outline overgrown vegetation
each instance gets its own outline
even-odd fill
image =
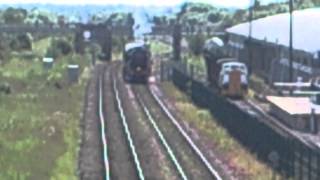
[[[187,41],[190,49],[194,56],[195,55],[197,56],[201,55],[203,50],[204,44],[207,38],[206,35],[205,35],[201,33],[196,33],[198,34],[187,37]]]
[[[150,45],[150,49],[153,54],[162,54],[171,53],[172,51],[172,46],[171,46],[160,41],[151,41]]]
[[[10,42],[10,48],[15,51],[26,50],[32,50],[32,46],[33,38],[31,34],[29,33],[24,33],[26,34],[21,34],[17,36]]]
[[[88,78],[88,56],[80,56],[71,52],[67,55],[62,54],[55,59],[53,69],[49,70],[44,70],[41,59],[53,43],[51,38],[47,38],[34,43],[34,47],[32,53],[36,55],[27,58],[19,53],[11,53],[10,58],[7,62],[0,66],[0,89],[5,89],[0,92],[0,157],[0,179],[30,179],[37,180],[50,179],[54,180],[67,179],[77,179],[76,173],[79,133],[79,122],[82,109],[85,85]],[[67,80],[67,64],[72,61],[80,65],[82,74],[79,83],[75,84],[69,84]],[[8,86],[11,93],[6,93]],[[61,46],[54,46],[58,48]]]
[[[47,49],[46,56],[49,57],[57,58],[63,56],[69,55],[73,50],[71,38],[53,38],[51,42],[51,46]]]
[[[206,74],[206,65],[204,60],[202,56],[198,56],[194,55],[190,54],[192,55],[188,55],[184,57],[183,62],[186,63],[188,68],[191,68],[189,67],[193,66],[194,70],[197,74],[202,74],[202,75]],[[190,72],[190,70],[187,71]]]

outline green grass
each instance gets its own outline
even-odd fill
[[[50,47],[52,38],[45,38],[43,39],[42,39],[38,41],[33,44],[33,49],[34,53],[41,56],[45,55],[48,48]]]
[[[85,86],[89,75],[87,67],[89,63],[87,56],[71,55],[66,57],[62,57],[56,60],[54,68],[48,72],[44,71],[41,62],[38,58],[30,59],[26,59],[16,56],[12,56],[8,62],[0,67],[0,83],[5,82],[9,83],[13,93],[6,95],[0,93],[0,176],[0,180],[15,180],[33,179],[31,180],[56,179],[77,179],[76,173],[79,136],[79,122],[82,109]],[[70,60],[80,64],[82,74],[79,83],[71,85],[67,83],[66,76],[67,65]],[[36,52],[43,56],[45,52],[42,48],[47,48],[42,44],[47,44],[50,39],[45,39],[35,43]],[[62,88],[56,88],[55,83],[59,83]]]
[[[36,75],[36,76],[44,74],[43,73],[42,64],[38,61],[34,61],[32,62],[32,66],[28,65],[31,63],[29,61],[21,59],[14,57],[4,66],[0,67],[0,73],[4,76],[2,77],[17,79],[21,80],[26,79],[30,76],[30,77]]]
[[[206,74],[206,66],[205,61],[202,56],[198,56],[190,55],[191,56],[187,56],[184,58],[184,62],[187,63],[189,68],[190,68],[191,64],[193,66],[196,71],[202,74]]]
[[[172,47],[169,45],[159,41],[151,41],[150,45],[150,49],[153,54],[163,54],[172,52]]]
[[[191,100],[183,93],[175,88],[173,84],[168,82],[164,82],[162,86],[166,94],[174,101],[176,106],[181,113],[184,118],[181,118],[192,127],[195,127],[201,134],[203,136],[209,139],[215,146],[218,153],[225,159],[225,163],[229,164],[229,166],[234,167],[239,172],[244,175],[249,179],[256,180],[266,180],[271,178],[271,169],[263,163],[258,160],[255,155],[251,154],[246,148],[241,145],[229,134],[225,128],[219,125],[219,124],[211,114],[208,110],[199,108],[192,104]]]

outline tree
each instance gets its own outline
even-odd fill
[[[238,23],[242,22],[247,21],[248,14],[247,10],[239,9],[241,10],[237,10],[234,15],[233,17],[234,21]]]
[[[38,19],[42,24],[46,24],[47,25],[52,23],[49,18],[48,16],[44,15],[40,15],[42,14],[38,15]]]
[[[135,20],[134,19],[132,13],[128,13],[126,19],[126,24],[131,27],[133,27],[134,23],[135,25]]]
[[[59,15],[61,16],[58,16],[58,23],[60,27],[64,27],[66,23],[65,21],[66,21],[65,17],[63,15]]]
[[[254,0],[254,8],[258,8],[261,7],[261,3],[260,0]]]
[[[169,23],[169,21],[166,16],[155,16],[154,15],[153,20],[152,22],[156,25],[159,26],[164,25],[168,25]]]
[[[216,23],[220,21],[221,19],[221,14],[218,12],[211,12],[208,16],[208,20],[209,22]]]
[[[191,50],[194,55],[200,55],[202,52],[203,48],[206,38],[202,33],[197,33],[196,35],[188,37],[187,39],[189,46]]]
[[[17,9],[13,8],[9,7],[11,8],[6,9],[3,14],[3,16],[5,23],[10,24],[23,24],[28,14],[26,10],[19,8]]]
[[[132,13],[128,13],[126,17],[126,24],[130,30],[129,35],[129,40],[133,40],[134,38],[134,32],[133,27],[135,23],[135,21],[133,17]]]
[[[31,34],[29,33],[24,33],[26,34],[21,34],[19,35],[10,42],[10,48],[13,50],[19,51],[20,50],[32,50],[32,45],[33,39]]]
[[[71,53],[73,49],[72,50],[72,45],[68,40],[64,39],[55,39],[51,41],[51,46],[47,49],[47,53],[46,53],[48,57],[51,57],[56,58],[63,55],[67,55]]]
[[[157,16],[154,16],[153,19],[153,23],[158,26],[162,25],[161,18]]]
[[[315,6],[319,6],[320,5],[320,1],[318,0],[312,0],[312,1]]]

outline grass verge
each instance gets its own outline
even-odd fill
[[[8,62],[0,67],[0,83],[6,82],[11,85],[11,94],[5,94],[0,92],[0,134],[0,179],[21,180],[27,179],[38,180],[48,179],[57,180],[68,180],[77,179],[76,173],[79,136],[79,121],[81,116],[85,87],[88,76],[88,71],[87,67],[89,62],[86,58],[75,54],[59,58],[55,62],[53,69],[47,71],[43,70],[42,63],[38,57],[25,59],[18,56],[12,56]],[[68,84],[67,80],[67,65],[70,59],[75,59],[76,62],[80,64],[82,75],[78,84]],[[35,53],[42,57],[46,51],[42,48],[48,48],[44,44],[49,44],[50,38],[35,43]]]
[[[150,45],[150,49],[153,54],[164,54],[172,52],[172,48],[171,46],[160,41],[151,41]]]
[[[182,92],[175,88],[173,84],[165,81],[162,85],[164,91],[175,104],[176,107],[184,118],[181,118],[185,121],[192,127],[195,127],[200,133],[200,134],[208,139],[214,144],[219,155],[223,158],[224,162],[228,164],[228,166],[252,180],[266,180],[271,179],[272,170],[262,162],[259,161],[254,154],[252,154],[244,147],[240,144],[228,133],[226,129],[219,125],[219,124],[211,114],[208,110],[199,108],[192,104],[191,100]]]

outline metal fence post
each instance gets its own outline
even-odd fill
[[[195,67],[195,72],[194,76],[195,78],[193,79],[199,80],[199,67]]]
[[[312,152],[310,148],[307,149],[308,159],[308,163],[307,161],[308,165],[308,169],[307,167],[308,171],[308,178],[306,179],[311,180],[312,167],[311,164],[312,160],[311,162],[311,156]]]
[[[188,74],[186,75],[190,74],[188,72],[188,66],[187,62],[184,62],[183,65],[183,70],[184,74]]]
[[[172,81],[170,80],[172,80],[173,70],[173,64],[172,63],[168,63],[166,64],[167,68],[167,74],[168,72],[167,76],[168,74],[168,80]]]
[[[291,176],[293,176],[294,178],[295,172],[295,158],[296,160],[295,151],[295,144],[293,139],[290,140],[291,144],[290,142],[291,157],[290,164],[291,162],[290,172],[288,178]]]
[[[317,155],[317,179],[320,179],[320,156],[318,152]]]
[[[160,80],[161,82],[164,81],[164,65],[163,61],[160,61]]]
[[[299,142],[299,156],[300,154],[299,159],[300,161],[299,166],[300,164],[299,169],[299,178],[297,179],[302,179],[303,177],[303,148],[301,144]]]
[[[297,161],[297,156],[296,156],[298,151],[297,150],[297,145],[294,139],[293,138],[292,143],[293,156],[292,163],[293,163],[292,168],[292,175],[293,179],[296,179],[297,171],[298,167],[297,166],[296,159]]]
[[[194,79],[194,65],[191,64],[190,67],[190,76],[193,81]]]

